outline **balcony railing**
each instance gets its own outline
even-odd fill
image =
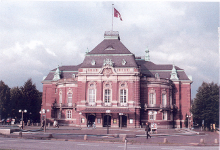
[[[61,103],[53,103],[52,107],[53,106],[55,108],[72,108],[76,107],[76,104],[70,103],[63,103],[65,104]]]
[[[112,103],[102,103],[102,106],[107,107],[111,107],[112,105]]]
[[[144,107],[146,109],[159,109],[166,110],[173,109],[173,106],[172,105],[168,105],[156,104],[145,104]]]

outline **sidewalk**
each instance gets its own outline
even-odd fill
[[[109,128],[109,134],[107,134],[107,128],[99,128],[95,129],[91,128],[82,128],[82,129],[74,127],[66,126],[62,126],[59,128],[55,128],[51,127],[47,128],[46,133],[38,126],[25,126],[22,132],[22,138],[32,139],[53,140],[77,141],[92,142],[105,142],[122,143],[124,139],[123,138],[126,133],[127,137],[128,144],[134,144],[157,145],[180,145],[189,146],[195,145],[214,146],[218,146],[220,145],[215,143],[215,139],[219,140],[219,134],[215,132],[211,132],[205,131],[203,132],[195,130],[194,131],[186,129],[159,129],[157,134],[151,134],[151,138],[147,139],[145,133],[144,128],[138,128],[134,129],[126,128],[121,129]],[[13,138],[21,138],[21,135],[19,135],[19,132],[15,132],[8,135],[0,135],[3,136]],[[200,139],[204,139],[205,143],[200,143]],[[164,137],[168,142],[164,144]],[[86,140],[84,139],[86,134]]]

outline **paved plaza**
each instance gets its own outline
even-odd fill
[[[21,132],[17,131],[7,135],[0,134],[0,136],[4,137],[15,138],[21,138],[47,140],[54,140],[54,141],[58,140],[71,141],[96,142],[123,143],[125,139],[125,135],[128,144],[149,145],[171,145],[175,146],[179,145],[183,146],[202,146],[200,145],[207,146],[219,146],[218,141],[219,143],[219,134],[216,132],[203,131],[199,130],[177,129],[159,129],[157,133],[151,134],[151,138],[146,139],[144,128],[138,128],[134,129],[126,128],[119,129],[113,128],[109,128],[109,134],[107,134],[107,128],[95,128],[97,129],[89,128],[82,128],[82,129],[74,127],[66,126],[60,126],[60,128],[55,128],[51,127],[47,128],[46,132],[38,126],[25,126],[21,136]],[[0,126],[1,129],[6,128],[10,128],[5,126]],[[202,139],[205,142],[201,142]],[[12,127],[15,128],[17,127]]]

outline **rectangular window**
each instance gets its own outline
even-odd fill
[[[68,103],[72,103],[72,93],[68,93],[67,98],[68,96],[68,101],[67,99]]]
[[[133,119],[130,119],[129,122],[131,125],[133,123]]]
[[[150,120],[154,120],[154,115],[152,114],[148,117],[150,117]]]
[[[89,89],[89,103],[94,103],[95,101],[95,89]]]
[[[149,119],[152,120],[156,120],[156,116],[157,112],[155,111],[150,111],[149,114]]]
[[[111,90],[109,89],[105,89],[105,103],[110,103],[111,94]]]
[[[62,93],[60,91],[59,96],[59,103],[62,103]]]
[[[166,94],[162,94],[162,106],[166,106],[167,104],[166,98]]]
[[[163,120],[167,120],[167,112],[165,110],[163,113]]]
[[[121,89],[120,92],[120,103],[126,103],[126,90],[125,89]]]
[[[71,119],[72,117],[72,111],[71,110],[67,110],[67,119]]]
[[[99,117],[97,120],[97,123],[101,123],[101,119]]]
[[[148,103],[153,104],[153,93],[150,93],[150,102]]]

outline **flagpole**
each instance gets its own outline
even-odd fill
[[[112,4],[112,30],[113,32],[113,11],[114,7],[113,6],[115,4]]]

